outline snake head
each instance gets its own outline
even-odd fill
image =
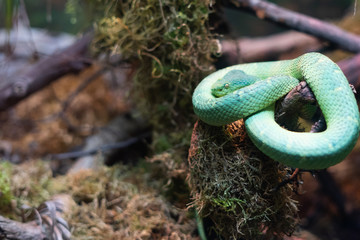
[[[219,79],[218,81],[213,84],[211,89],[212,95],[216,97],[220,97],[224,96],[229,93],[228,89],[230,88],[230,83],[226,82],[225,83],[223,79]]]
[[[258,78],[250,75],[248,75],[244,72],[240,70],[232,70],[224,75],[223,77],[219,79],[212,85],[211,90],[212,95],[216,97],[221,97],[226,95],[236,90],[241,88],[252,84],[256,81],[258,80]]]

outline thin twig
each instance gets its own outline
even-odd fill
[[[47,122],[55,120],[56,118],[60,118],[67,124],[70,129],[76,129],[76,127],[72,125],[68,119],[66,117],[65,113],[73,100],[74,100],[77,95],[86,88],[89,84],[100,76],[109,69],[106,68],[108,67],[103,67],[87,78],[71,93],[69,95],[65,101],[61,103],[61,108],[59,111],[52,114],[43,118],[34,121],[39,122]]]
[[[115,149],[123,149],[128,147],[144,139],[149,137],[151,134],[150,132],[146,132],[138,136],[130,138],[124,141],[108,144],[106,144],[96,148],[90,150],[78,151],[69,152],[57,154],[53,154],[48,157],[52,160],[59,160],[73,158],[77,158],[98,153],[99,152],[104,152],[109,151]]]
[[[104,67],[100,69],[93,74],[82,82],[68,97],[62,104],[62,112],[65,112],[71,103],[79,93],[85,89],[89,84],[100,76],[108,70],[106,67]]]

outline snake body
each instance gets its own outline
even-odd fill
[[[291,167],[305,169],[322,169],[336,164],[344,159],[354,147],[359,134],[359,113],[356,100],[346,78],[339,67],[327,57],[318,53],[307,53],[295,59],[279,61],[242,64],[233,66],[214,72],[202,80],[196,88],[192,98],[194,110],[199,118],[210,125],[219,126],[231,123],[245,117],[245,127],[250,138],[257,148],[273,159]],[[305,80],[312,91],[324,116],[327,127],[325,131],[316,133],[288,131],[277,124],[274,119],[274,103],[297,85],[301,80]],[[226,75],[230,82],[225,84],[225,89],[235,82],[241,72],[253,77],[241,87],[226,93],[221,96],[216,96],[213,89]]]

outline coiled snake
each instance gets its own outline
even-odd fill
[[[248,134],[253,143],[264,153],[273,159],[291,167],[305,169],[322,169],[336,164],[344,159],[354,147],[359,134],[359,113],[356,100],[346,78],[339,67],[327,57],[318,53],[307,53],[295,59],[279,61],[243,64],[233,66],[214,72],[201,81],[194,91],[192,100],[195,112],[201,120],[210,125],[219,126],[231,123],[245,117],[245,126]],[[316,133],[288,131],[277,124],[274,119],[274,103],[297,85],[301,80],[305,80],[312,91],[324,116],[327,127],[325,131]]]

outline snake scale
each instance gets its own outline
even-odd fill
[[[310,169],[322,169],[337,164],[347,156],[353,148],[359,135],[359,113],[356,100],[346,78],[341,70],[335,63],[325,56],[319,53],[307,53],[295,59],[269,62],[251,63],[236,65],[219,70],[211,74],[202,80],[196,88],[192,97],[194,111],[202,121],[210,125],[217,126],[228,124],[245,117],[245,127],[250,138],[257,148],[271,158],[293,168]],[[326,130],[318,133],[302,132],[295,132],[284,129],[274,121],[274,103],[297,85],[301,80],[305,80],[312,91],[323,114],[326,122]],[[223,94],[214,94],[214,91],[224,91]]]

